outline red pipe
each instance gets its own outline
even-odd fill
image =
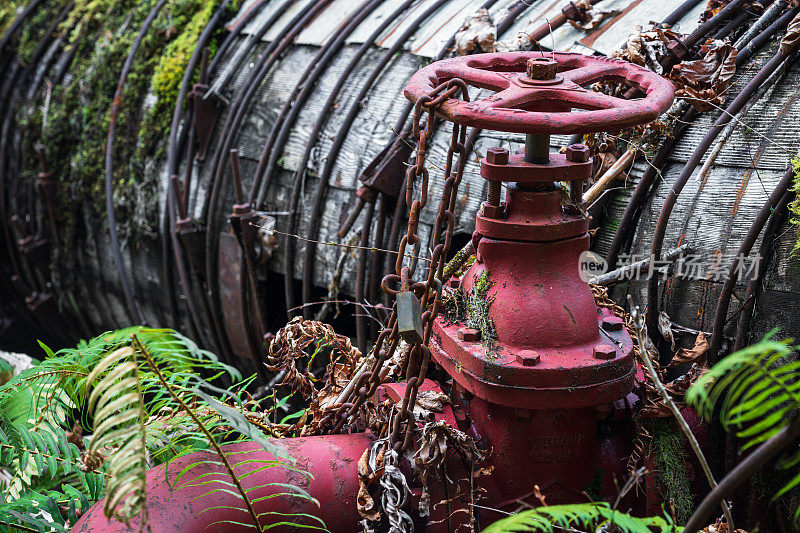
[[[293,469],[277,466],[240,480],[252,501],[276,493],[292,492],[281,486],[254,488],[270,483],[290,483],[301,487],[322,503],[321,508],[304,498],[283,496],[258,501],[253,504],[264,525],[289,520],[308,525],[320,526],[319,522],[306,518],[292,519],[277,513],[295,514],[304,513],[320,518],[328,529],[337,533],[361,532],[361,516],[357,513],[356,499],[359,487],[357,463],[364,451],[371,445],[373,437],[367,433],[306,437],[276,440],[297,462],[295,468],[314,473],[310,483],[303,474]],[[241,499],[227,492],[231,486],[211,484],[174,489],[177,474],[191,464],[206,461],[218,462],[218,457],[213,452],[199,452],[171,461],[166,476],[164,464],[147,471],[147,509],[152,533],[206,533],[218,531],[228,533],[252,533],[251,521]],[[73,527],[72,532],[99,532],[108,533],[137,531],[137,522],[128,527],[116,520],[108,520],[102,513],[102,501],[94,505]],[[225,446],[230,462],[271,460],[275,457],[251,441]],[[202,474],[217,472],[219,476],[209,476],[201,480],[231,481],[221,466],[207,463],[198,465],[183,476],[181,485]],[[262,463],[254,462],[236,467],[236,472],[243,475],[262,467]],[[208,495],[215,488],[224,490]],[[283,525],[275,531],[289,529]]]

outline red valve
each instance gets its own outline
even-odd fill
[[[644,68],[621,60],[570,53],[513,52],[459,57],[433,63],[417,72],[406,87],[405,94],[413,102],[430,93],[433,88],[453,78],[460,78],[469,85],[497,91],[490,96],[469,102],[457,99],[446,100],[436,111],[441,118],[469,126],[492,130],[534,134],[565,134],[617,130],[654,120],[669,107],[674,96],[674,86],[662,77]],[[638,88],[645,97],[628,100],[587,89],[586,86],[600,81],[623,81]]]

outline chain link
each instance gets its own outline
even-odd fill
[[[445,180],[431,238],[432,256],[425,281],[416,281],[412,278],[416,273],[421,242],[418,232],[421,212],[428,203],[429,172],[425,165],[427,147],[435,127],[435,111],[444,101],[454,98],[459,92],[465,101],[469,101],[467,86],[463,80],[452,79],[435,88],[416,102],[414,108],[412,135],[417,142],[416,157],[406,174],[405,202],[409,207],[408,230],[399,243],[395,272],[383,278],[381,286],[386,295],[396,296],[398,291],[392,287],[400,283],[401,291],[411,290],[421,299],[423,332],[423,342],[411,344],[405,368],[406,389],[398,410],[391,423],[389,442],[391,449],[400,452],[409,448],[416,424],[413,413],[419,388],[426,376],[431,358],[429,345],[434,322],[439,312],[443,282],[442,277],[451,244],[455,221],[454,212],[458,188],[461,182],[466,162],[466,127],[454,122],[444,173]],[[382,369],[398,348],[400,341],[398,326],[397,305],[395,301],[386,327],[380,332],[373,348],[374,363],[371,369],[361,375],[350,396],[339,409],[334,432],[339,431],[343,425],[356,416],[364,402],[375,393],[382,380]],[[406,256],[408,246],[413,247],[413,258],[409,260]],[[413,196],[418,181],[419,199]],[[427,115],[424,129],[421,121]]]

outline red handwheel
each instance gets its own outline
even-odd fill
[[[458,57],[433,63],[418,71],[410,80],[405,90],[406,97],[415,102],[442,83],[458,77],[471,86],[497,91],[490,96],[469,102],[458,99],[446,99],[437,109],[436,114],[444,119],[468,126],[491,130],[533,134],[566,134],[616,130],[653,121],[671,105],[675,89],[669,81],[649,70],[622,60],[571,53],[513,52]],[[594,91],[586,86],[603,81],[622,81],[638,89],[643,97],[629,100]]]

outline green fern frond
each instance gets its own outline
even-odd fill
[[[81,484],[85,484],[85,475],[81,470],[83,465],[78,447],[67,441],[64,432],[52,427],[48,424],[42,424],[34,431],[22,425],[18,425],[4,413],[0,412],[0,465],[13,473],[11,479],[3,488],[5,493],[4,501],[9,502],[19,498],[31,485],[35,479],[40,485],[50,479],[58,479],[64,476],[76,475]]]
[[[148,467],[146,441],[146,416],[140,383],[139,368],[135,350],[128,345],[117,350],[102,360],[87,378],[86,386],[91,389],[88,405],[89,411],[95,422],[94,432],[86,451],[88,457],[102,457],[103,452],[110,454],[106,460],[106,468],[108,475],[107,493],[104,505],[104,513],[107,518],[115,517],[128,525],[133,517],[141,516],[141,525],[147,525],[146,506],[146,472]]]
[[[789,339],[782,341],[772,340],[776,330],[772,330],[762,341],[728,356],[699,378],[686,394],[686,401],[695,407],[708,421],[712,418],[716,407],[720,408],[720,421],[726,430],[735,431],[739,437],[745,440],[744,449],[750,448],[770,438],[786,425],[793,414],[800,410],[800,362],[789,359],[794,350]]]
[[[773,339],[776,329],[768,333],[761,341],[728,356],[699,378],[686,394],[686,401],[697,409],[706,420],[712,420],[715,410],[719,410],[720,421],[726,431],[733,431],[744,443],[741,449],[748,450],[768,440],[784,428],[792,419],[800,414],[800,362],[796,358],[797,347],[792,346],[791,338],[779,341]],[[778,466],[783,469],[791,469],[800,463],[800,449],[795,449],[781,457]],[[775,498],[800,485],[800,473],[778,491]],[[800,508],[794,518],[800,518]]]
[[[586,531],[605,531],[607,526],[613,524],[620,533],[677,533],[683,530],[668,519],[659,517],[637,518],[613,509],[606,502],[593,502],[591,503],[546,506],[524,511],[500,520],[483,529],[484,533],[515,533],[529,532],[552,533],[566,529],[582,528]]]
[[[233,476],[225,485],[207,484],[210,491],[218,488],[244,495],[238,499],[245,503],[251,492],[258,503],[264,492],[253,493],[254,487],[239,491],[236,483],[276,466],[302,473],[310,483],[311,475],[294,467],[293,460],[244,415],[256,407],[244,392],[254,377],[243,379],[236,370],[218,361],[212,353],[199,349],[192,341],[172,330],[135,327],[102,335],[56,353],[42,344],[46,359],[0,386],[0,465],[14,474],[13,500],[0,505],[0,533],[11,523],[17,528],[64,531],[94,502],[106,495],[105,510],[124,520],[135,515],[135,508],[143,506],[144,469],[199,450],[221,450],[221,445],[252,439],[273,454],[275,461],[247,461],[239,454],[229,462]],[[291,523],[292,518],[305,523],[297,527],[325,528],[304,515],[267,517],[253,513],[254,521]],[[277,495],[315,502],[302,486],[275,483]],[[87,447],[85,458],[75,444],[67,441],[67,432],[77,432],[76,426],[92,436],[82,440]],[[84,473],[84,458],[95,467],[96,471]],[[45,510],[66,509],[66,516],[56,516]],[[228,460],[223,454],[215,464],[223,467]],[[204,484],[211,478],[200,478],[195,483]]]

